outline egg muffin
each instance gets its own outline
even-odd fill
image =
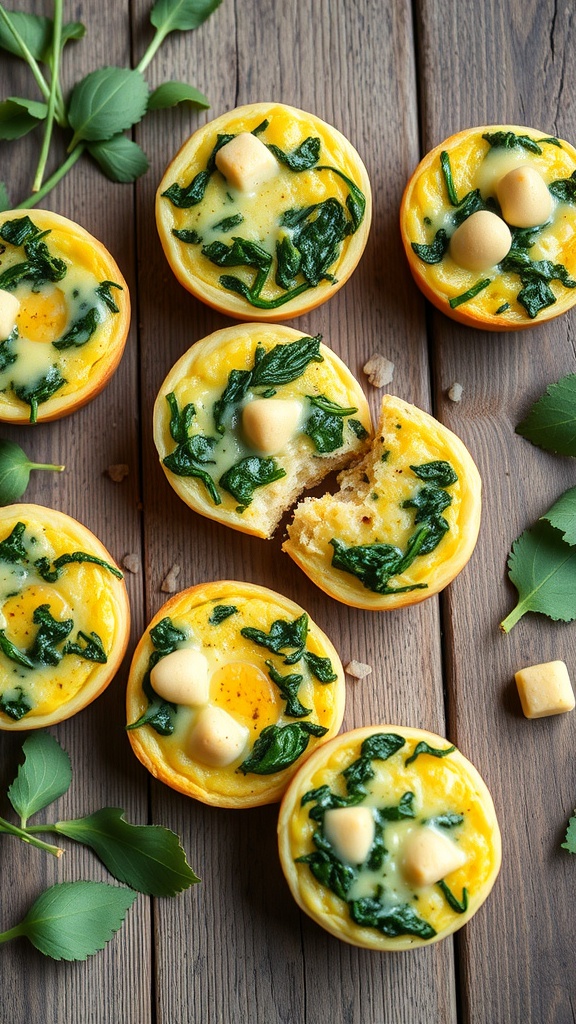
[[[471,128],[450,137],[422,160],[408,183],[401,205],[401,235],[412,274],[426,297],[445,314],[469,326],[495,331],[518,330],[552,319],[572,307],[576,301],[576,151],[571,144],[529,127],[495,125]]]
[[[76,223],[51,212],[39,210],[28,215],[16,210],[0,213],[0,420],[13,423],[54,420],[73,412],[96,396],[108,383],[122,356],[130,321],[130,301],[126,283],[115,261],[102,244]]]
[[[130,622],[129,607],[123,575],[101,542],[83,525],[61,512],[33,504],[15,504],[0,509],[0,730],[24,730],[47,727],[72,716],[92,702],[111,682],[119,667],[127,646]]]
[[[379,725],[343,733],[312,754],[297,772],[281,803],[278,826],[280,861],[292,894],[303,911],[330,933],[349,944],[382,951],[402,950],[435,943],[463,926],[474,915],[488,895],[496,879],[501,861],[500,833],[490,793],[474,766],[452,745],[438,735],[418,729]]]
[[[333,644],[297,604],[266,588],[242,582],[224,581],[201,584],[175,595],[157,613],[136,648],[129,676],[127,695],[128,736],[137,757],[153,776],[175,789],[208,804],[232,808],[251,807],[279,800],[301,761],[339,730],[344,710],[344,673]]]
[[[341,133],[312,114],[278,103],[257,103],[236,108],[197,130],[169,164],[156,194],[156,219],[162,246],[175,276],[188,291],[209,305],[240,320],[280,321],[298,316],[325,302],[345,283],[357,265],[367,241],[371,217],[371,193],[367,172],[357,152]]]
[[[341,491],[318,498],[305,498],[296,508],[283,548],[317,586],[342,603],[371,610],[388,610],[421,601],[446,587],[469,560],[477,540],[481,511],[481,480],[473,459],[461,440],[432,416],[394,396],[383,397],[380,420],[373,443],[362,460],[338,476]]]
[[[339,469],[363,451],[373,430],[369,410],[363,390],[343,362],[321,340],[321,336],[310,337],[284,326],[253,323],[224,329],[197,342],[173,367],[159,390],[154,409],[154,438],[166,477],[179,496],[197,512],[240,531],[260,537],[270,538],[285,510],[290,507],[302,490],[316,485],[330,470]]]

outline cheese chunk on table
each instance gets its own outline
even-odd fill
[[[575,705],[575,699],[566,665],[560,660],[527,667],[515,673],[515,678],[522,707],[525,717],[532,719],[559,714],[572,710]]]

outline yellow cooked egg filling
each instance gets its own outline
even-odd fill
[[[36,421],[39,407],[55,396],[64,397],[90,385],[92,376],[108,350],[116,328],[115,319],[120,311],[122,284],[108,280],[109,269],[100,252],[90,246],[85,238],[58,224],[46,231],[38,227],[33,215],[4,220],[0,227],[0,295],[7,292],[18,300],[20,306],[11,324],[5,324],[0,341],[0,394],[7,409],[28,409],[31,423]]]
[[[66,536],[64,529],[19,522],[0,541],[0,721],[15,722],[49,715],[72,700],[105,667],[117,634],[117,602],[110,588],[110,575],[121,578],[122,574],[113,566],[90,553],[79,551],[72,536]]]

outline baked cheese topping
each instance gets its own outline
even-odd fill
[[[27,411],[31,423],[51,409],[51,399],[57,401],[89,389],[104,360],[108,358],[119,318],[120,309],[125,306],[124,283],[109,280],[110,262],[88,244],[89,235],[70,223],[44,212],[2,220],[0,224],[0,418],[10,418],[16,411]],[[7,312],[7,300],[1,297],[6,291],[12,304]]]
[[[494,327],[521,326],[545,313],[556,315],[553,307],[559,303],[558,313],[576,300],[570,293],[576,286],[576,207],[576,151],[567,143],[526,128],[477,128],[459,133],[426,157],[406,190],[402,206],[402,230],[405,243],[417,257],[410,264],[417,278],[451,309],[463,308]]]
[[[170,785],[184,789],[188,783],[202,791],[201,799],[216,795],[217,801],[257,798],[282,786],[302,755],[335,729],[341,718],[343,671],[332,646],[303,611],[270,591],[246,584],[209,584],[183,592],[165,606],[172,614],[159,614],[137,650],[129,682],[128,727],[131,742],[153,748]]]
[[[44,525],[19,521],[11,527],[0,526],[0,724],[5,728],[19,720],[33,728],[36,721],[52,714],[81,696],[82,691],[106,671],[109,658],[117,653],[119,601],[112,582],[123,577],[118,569],[93,552],[78,550],[78,539],[61,523]]]
[[[395,940],[384,948],[399,948],[434,940],[457,927],[481,904],[494,879],[500,864],[500,840],[490,798],[475,770],[455,748],[439,737],[416,730],[380,731],[374,727],[339,736],[315,754],[298,774],[287,793],[280,812],[280,850],[287,877],[303,908],[335,934],[359,945],[378,945],[381,940]]]

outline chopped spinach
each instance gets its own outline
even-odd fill
[[[407,592],[417,589],[425,589],[427,585],[419,584],[399,588],[389,586],[388,581],[399,573],[404,557],[401,549],[386,543],[375,543],[364,545],[347,546],[336,538],[332,538],[329,543],[335,548],[331,564],[335,567],[356,576],[366,588],[376,593],[387,594]]]
[[[410,934],[426,940],[432,938],[437,934],[435,929],[422,918],[413,907],[408,904],[401,904],[393,907],[383,904],[382,899],[377,897],[363,897],[356,900],[351,900],[348,904],[352,920],[361,927],[373,927],[386,936],[393,937]]]
[[[455,913],[465,913],[468,908],[468,892],[466,888],[463,888],[461,901],[458,900],[443,879],[437,883],[450,907]]]
[[[292,171],[297,173],[311,168],[317,163],[320,154],[321,142],[320,138],[310,136],[304,140],[301,144],[290,152],[286,152],[282,150],[276,145],[268,144],[267,147],[279,161],[284,164]]]
[[[21,666],[28,668],[34,668],[34,664],[28,656],[28,655],[20,650],[6,637],[4,629],[0,629],[0,651],[10,660]]]
[[[23,562],[27,561],[27,553],[22,539],[26,529],[26,524],[22,522],[18,522],[14,527],[9,536],[4,539],[0,544],[0,561],[15,563]]]
[[[343,421],[345,417],[352,415],[358,410],[354,407],[345,408],[332,401],[323,395],[315,396],[307,396],[313,407],[312,411],[306,423],[304,431],[312,440],[318,452],[323,454],[333,452],[344,444],[343,433]]]
[[[69,641],[65,646],[63,650],[63,654],[75,654],[87,660],[103,664],[107,663],[108,659],[104,648],[102,640],[96,632],[93,631],[88,635],[79,629],[76,643]]]
[[[449,812],[434,816],[425,823],[446,829],[450,829],[462,825],[464,818],[462,814],[450,812]]]
[[[573,204],[576,203],[576,171],[574,171],[570,177],[566,179],[559,179],[550,183],[548,187],[553,196],[561,202]]]
[[[30,281],[37,287],[47,282],[58,282],[66,275],[68,267],[66,262],[52,255],[43,239],[48,235],[50,231],[41,232],[36,229],[28,217],[22,219],[28,224],[19,228],[17,221],[7,222],[2,228],[4,240],[9,242],[11,238],[24,240],[19,243],[14,242],[10,244],[22,244],[27,258],[23,263],[14,264],[0,275],[0,288],[7,290],[12,290],[22,281]],[[7,233],[10,237],[6,238],[6,229]]]
[[[272,661],[267,660],[265,663],[268,669],[269,675],[273,683],[278,686],[281,696],[286,702],[285,713],[288,717],[297,718],[302,718],[312,713],[312,709],[304,707],[298,698],[298,691],[304,677],[300,674],[294,673],[283,676],[279,673]]]
[[[456,748],[454,745],[444,748],[433,748],[426,741],[421,741],[416,746],[411,756],[405,760],[405,766],[406,766],[412,763],[422,754],[427,754],[438,758],[442,758],[454,752]]]
[[[285,769],[294,763],[307,748],[311,736],[321,737],[328,731],[325,727],[313,722],[301,721],[282,726],[276,725],[267,726],[258,737],[250,754],[239,766],[238,770],[245,774],[251,773],[262,775],[269,775]]]
[[[0,696],[0,710],[15,721],[19,721],[28,713],[32,710],[32,705],[25,696],[22,689],[18,686],[17,690],[18,696],[11,698],[5,695]]]
[[[498,131],[491,133],[483,133],[482,138],[489,143],[490,146],[496,148],[523,148],[535,154],[541,154],[542,150],[539,144],[527,135],[520,135],[516,134],[511,131]],[[554,141],[551,139],[540,139],[541,142]]]
[[[327,657],[321,657],[307,650],[303,651],[303,659],[308,666],[311,672],[320,683],[327,684],[333,682],[338,678],[337,673],[334,672],[333,666],[331,660]]]
[[[457,296],[455,296],[449,300],[449,306],[453,309],[472,299],[491,284],[491,279],[487,279],[482,279],[477,282],[470,288]]]
[[[268,485],[286,476],[286,471],[276,463],[275,459],[256,456],[247,456],[230,467],[219,479],[219,485],[228,492],[245,508],[252,502],[255,490],[260,487]]]
[[[293,288],[296,284],[296,278],[301,266],[301,254],[294,244],[291,238],[288,234],[284,234],[279,241],[276,242],[276,257],[277,265],[275,279],[275,283],[281,288],[287,291]]]
[[[67,638],[74,627],[74,619],[57,620],[51,614],[49,604],[41,604],[34,612],[32,617],[33,621],[39,628],[28,654],[33,663],[45,666],[57,666],[62,658],[64,651],[58,650],[57,645]]]
[[[228,232],[239,225],[245,220],[242,214],[238,213],[239,214],[232,215],[218,222],[211,227],[213,231],[219,230],[224,233]]]
[[[516,273],[520,278],[522,287],[517,297],[519,303],[524,306],[529,317],[533,320],[541,310],[548,307],[557,301],[548,284],[553,281],[558,281],[568,288],[576,288],[576,281],[570,277],[565,266],[559,263],[554,264],[549,260],[532,261],[527,250],[532,246],[532,234],[528,232],[518,233],[514,232],[512,246],[507,255],[500,264],[501,271]]]
[[[208,620],[211,625],[218,625],[223,621],[232,615],[238,612],[238,608],[233,605],[216,605],[213,609]]]
[[[348,425],[359,440],[365,440],[369,435],[368,431],[359,420],[352,418],[348,420]]]
[[[12,385],[15,395],[22,401],[30,406],[30,423],[37,423],[38,409],[39,405],[47,401],[61,388],[68,382],[62,376],[57,366],[53,365],[40,380],[32,384],[16,386]]]
[[[78,348],[87,343],[95,332],[101,320],[99,311],[96,307],[92,307],[83,316],[78,318],[60,339],[52,342],[52,345],[58,350],[65,350],[71,348]]]
[[[16,361],[17,357],[17,353],[14,352],[12,347],[18,336],[18,328],[15,326],[7,339],[0,342],[0,374]]]
[[[292,665],[301,659],[305,647],[308,631],[308,615],[304,613],[295,620],[286,620],[278,619],[273,622],[268,633],[253,627],[243,627],[240,631],[242,636],[267,649],[276,654],[285,653],[287,648],[293,649],[291,654],[285,655],[284,664]]]
[[[182,242],[188,244],[199,244],[204,240],[195,229],[173,229],[172,234]]]
[[[154,691],[150,681],[150,673],[153,667],[164,657],[176,650],[180,644],[186,640],[186,634],[174,625],[169,616],[162,618],[150,631],[150,637],[154,650],[150,656],[142,684],[143,691],[148,700],[148,706],[138,720],[125,726],[128,731],[149,724],[159,735],[171,735],[174,731],[177,708],[173,703],[161,699]]]
[[[180,209],[186,209],[198,204],[203,200],[210,178],[216,169],[215,156],[220,149],[235,137],[231,134],[217,135],[217,140],[209,158],[206,169],[198,172],[189,184],[183,187],[176,183],[172,184],[162,195],[170,200],[173,205]]]
[[[173,473],[178,476],[198,478],[202,481],[215,505],[221,504],[221,496],[210,473],[204,467],[208,464],[214,464],[213,454],[217,439],[199,434],[190,436],[189,433],[195,412],[195,406],[190,402],[180,411],[175,393],[171,392],[166,397],[170,410],[170,434],[178,446],[163,459],[163,464]]]
[[[454,484],[458,479],[457,475],[449,462],[442,460],[438,460],[418,465],[411,465],[410,469],[421,479],[435,484],[439,487],[444,488]]]
[[[59,579],[66,565],[88,563],[97,565],[105,569],[118,579],[123,579],[123,573],[114,566],[94,555],[79,551],[69,553],[65,553],[59,556],[50,563],[50,560],[45,556],[38,559],[33,563],[41,577],[47,582],[52,583]]]
[[[430,265],[440,263],[448,250],[449,246],[449,238],[445,230],[442,228],[436,232],[433,242],[429,244],[421,244],[412,242],[411,246],[416,255],[424,262]]]
[[[0,229],[0,237],[6,242],[16,247],[20,247],[41,233],[40,229],[36,227],[28,216],[25,216],[5,222]]]
[[[119,308],[112,295],[111,288],[123,290],[122,286],[112,281],[106,280],[98,285],[95,289],[96,293],[112,313],[119,313]]]

